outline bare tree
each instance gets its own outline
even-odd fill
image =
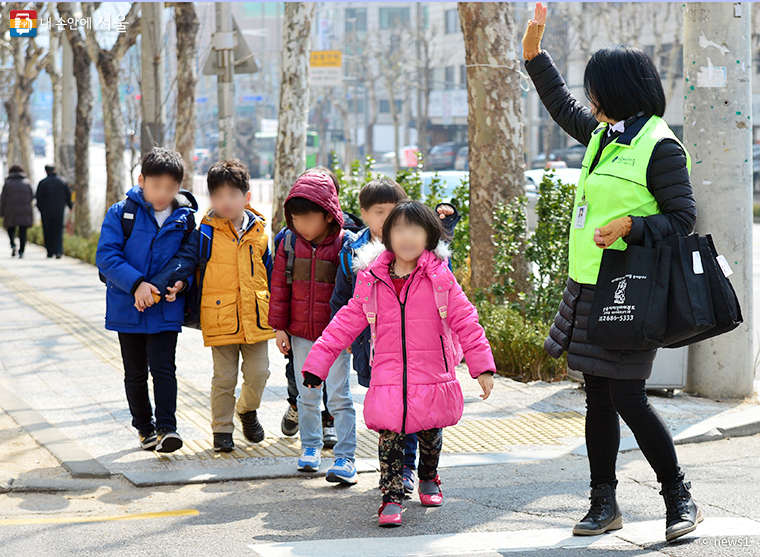
[[[306,143],[309,105],[309,76],[311,45],[311,27],[315,11],[315,4],[311,2],[290,2],[285,4],[283,26],[282,70],[278,119],[278,133],[275,151],[274,186],[272,230],[276,233],[284,224],[284,201],[290,188],[297,178],[305,169]]]
[[[85,33],[87,50],[98,71],[102,102],[106,157],[106,209],[123,198],[125,191],[125,183],[126,169],[124,165],[125,145],[125,120],[118,88],[121,63],[125,54],[135,43],[141,27],[141,20],[138,14],[140,3],[134,2],[124,20],[128,24],[124,33],[120,33],[110,49],[102,48],[99,43],[93,26],[85,26]],[[94,8],[93,3],[83,2],[82,8],[85,18],[92,20]]]
[[[11,40],[8,45],[13,61],[13,71],[14,77],[11,95],[3,102],[8,118],[9,127],[7,160],[9,165],[21,163],[25,168],[29,177],[33,179],[32,115],[30,108],[30,99],[34,89],[34,84],[41,71],[48,65],[48,57],[43,48],[38,45],[33,37],[25,40]],[[45,3],[35,3],[35,9],[41,13],[46,12]],[[20,9],[24,8],[24,3],[12,3],[10,9]]]
[[[59,63],[60,59],[60,32],[57,25],[50,25],[47,65],[45,69],[50,78],[53,98],[51,114],[54,157],[54,163],[60,170],[64,157],[62,152],[63,146],[61,135],[62,131],[62,75]],[[50,3],[48,7],[50,19],[55,18],[54,4]]]
[[[489,286],[494,280],[493,268],[495,249],[492,224],[495,206],[524,194],[524,175],[520,77],[517,53],[515,24],[510,3],[459,2],[459,11],[466,51],[468,94],[468,129],[470,172],[470,225],[472,286],[477,289]],[[527,262],[521,253],[513,263],[515,285],[518,292],[527,290],[529,271]]]
[[[182,186],[189,191],[193,191],[194,165],[193,158],[194,154],[196,134],[196,87],[197,81],[196,60],[198,48],[197,40],[200,23],[193,2],[178,2],[167,4],[174,6],[175,16],[177,47],[177,89],[175,147],[185,160],[186,170]]]
[[[380,75],[380,79],[384,86],[388,97],[389,109],[394,131],[394,160],[395,172],[399,172],[400,166],[400,112],[396,97],[401,93],[401,106],[407,101],[408,89],[403,88],[404,79],[408,77],[404,69],[404,63],[407,57],[407,53],[404,47],[406,33],[402,29],[398,32],[384,37],[377,35],[377,40],[374,50],[374,56]]]
[[[90,236],[91,230],[89,196],[89,144],[92,121],[93,95],[91,85],[91,61],[85,41],[78,28],[66,27],[66,32],[72,49],[74,72],[77,89],[76,124],[75,129],[75,177],[73,187],[76,205],[75,212],[74,229],[77,234],[84,236]],[[72,2],[59,2],[57,6],[60,16],[65,19],[74,18],[75,11]]]

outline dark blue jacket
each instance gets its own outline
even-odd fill
[[[154,334],[165,331],[181,331],[184,315],[184,297],[179,297],[172,303],[163,300],[140,313],[134,306],[134,293],[141,282],[159,273],[174,256],[190,235],[195,226],[194,214],[198,207],[195,199],[189,191],[181,190],[173,203],[174,210],[159,230],[152,205],[144,200],[141,187],[135,186],[127,192],[127,196],[138,204],[130,237],[125,241],[122,219],[125,201],[117,203],[110,207],[103,222],[96,255],[97,266],[106,279],[106,328],[117,332]]]
[[[369,228],[365,228],[357,233],[345,232],[343,246],[340,255],[340,262],[336,277],[336,282],[330,302],[333,317],[352,297],[357,277],[351,263],[356,252],[371,240],[371,234]],[[369,387],[371,372],[369,363],[370,341],[370,329],[368,325],[351,345],[351,350],[354,369],[357,373],[359,384],[365,387]],[[461,217],[454,207],[454,214],[447,217],[443,220],[443,224],[447,238],[452,236],[455,228]]]

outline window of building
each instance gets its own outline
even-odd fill
[[[367,31],[367,12],[366,8],[347,8],[345,11],[345,29],[346,33]]]
[[[445,78],[445,88],[448,89],[455,87],[455,66],[446,66],[445,69],[444,80]]]
[[[458,9],[445,10],[445,34],[454,34],[458,33],[461,29],[459,16]]]
[[[410,8],[406,7],[388,7],[379,9],[379,27],[384,30],[389,29],[395,29],[404,27],[409,23],[410,17]]]
[[[462,88],[466,88],[467,80],[467,69],[466,65],[461,65],[460,68],[460,84]]]
[[[381,99],[379,102],[379,113],[387,114],[390,113],[390,104],[389,100],[385,99]],[[403,104],[401,100],[397,100],[395,101],[397,113],[401,113]]]

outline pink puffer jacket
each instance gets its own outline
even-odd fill
[[[325,380],[331,365],[342,350],[348,347],[368,323],[363,304],[370,299],[371,289],[376,287],[377,315],[375,350],[370,387],[364,402],[364,416],[367,427],[377,431],[384,429],[408,433],[454,425],[461,419],[463,408],[463,394],[455,372],[455,348],[449,335],[445,333],[434,292],[449,289],[447,315],[449,328],[458,336],[473,379],[484,372],[496,370],[490,346],[480,325],[475,307],[468,300],[444,260],[427,250],[422,256],[398,298],[390,278],[389,264],[395,256],[384,250],[367,269],[358,273],[354,297],[334,317],[310,351],[303,368]]]

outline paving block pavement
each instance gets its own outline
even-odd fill
[[[259,414],[267,435],[261,444],[249,444],[236,429],[235,436],[237,448],[233,453],[214,453],[211,441],[209,396],[212,368],[210,349],[204,348],[200,331],[186,330],[180,335],[177,352],[178,398],[178,428],[186,444],[180,451],[167,455],[138,450],[123,389],[121,360],[116,333],[104,330],[105,292],[94,267],[70,258],[46,259],[43,249],[31,244],[24,259],[12,259],[7,251],[0,254],[0,384],[27,416],[38,415],[70,452],[56,455],[64,462],[67,454],[79,462],[91,458],[90,466],[112,474],[121,474],[137,484],[187,483],[295,475],[295,457],[301,452],[298,437],[288,438],[280,434],[280,419],[287,406],[283,359],[271,341],[269,346],[271,374]],[[540,459],[567,453],[583,445],[583,393],[571,382],[525,384],[500,377],[489,401],[480,401],[478,384],[470,378],[464,365],[458,369],[465,396],[465,415],[461,423],[445,431],[442,466],[490,463],[512,459]],[[751,404],[739,402],[720,403],[679,394],[675,399],[655,399],[655,403],[675,433],[716,415],[740,411]],[[361,471],[377,469],[376,451],[377,435],[364,426],[361,412],[365,392],[353,376],[351,388],[357,410],[358,464]],[[323,455],[329,463],[330,450]]]

